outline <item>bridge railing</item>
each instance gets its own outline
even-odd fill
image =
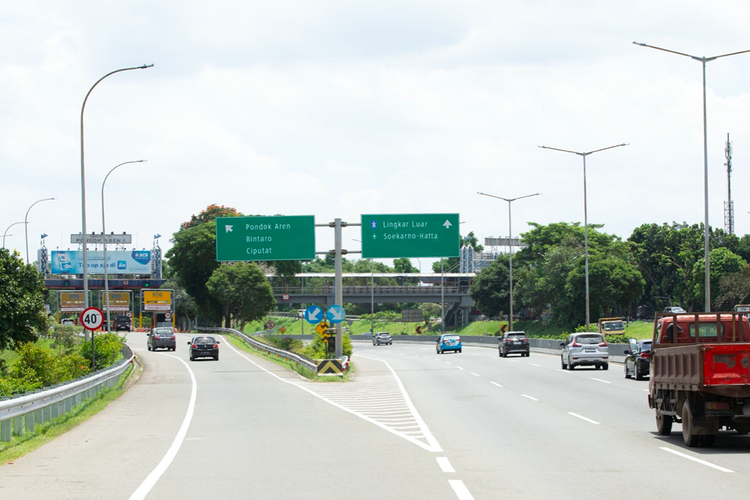
[[[11,441],[12,435],[22,436],[26,433],[34,434],[35,426],[65,414],[84,401],[95,396],[103,389],[114,386],[133,361],[135,356],[129,346],[123,345],[123,359],[111,367],[63,384],[29,393],[0,400],[0,441],[7,442]]]

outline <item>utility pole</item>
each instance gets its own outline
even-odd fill
[[[732,146],[729,137],[729,133],[727,133],[727,140],[725,148],[725,153],[726,161],[725,165],[727,168],[727,200],[724,206],[724,222],[725,232],[730,235],[734,234],[734,209],[731,194],[731,182],[732,160]]]

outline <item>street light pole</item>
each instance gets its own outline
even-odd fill
[[[106,238],[105,213],[105,201],[104,190],[106,182],[109,176],[114,170],[123,165],[134,163],[144,162],[144,160],[135,160],[121,163],[112,168],[107,174],[102,182],[101,193],[102,224],[103,254],[104,275],[105,295],[106,319],[107,331],[111,331],[110,312],[110,306],[108,282],[107,246]],[[92,336],[92,343],[93,341],[93,334]]]
[[[510,199],[480,192],[477,192],[477,194],[500,199],[508,202],[509,235],[509,288],[510,304],[509,327],[509,331],[513,331],[513,270],[512,266],[513,246],[511,219],[511,202],[521,199],[539,195],[542,193],[536,193]]]
[[[94,89],[101,81],[114,74],[121,72],[140,69],[146,69],[154,66],[152,64],[135,67],[123,68],[108,73],[97,80],[87,93],[84,99],[81,110],[80,128],[81,146],[81,194],[82,216],[83,260],[83,274],[84,300],[84,308],[88,308],[89,304],[88,289],[88,261],[87,248],[86,205],[84,147],[84,112],[87,100]]]
[[[13,222],[10,226],[9,225],[6,229],[3,236],[3,248],[5,248],[5,242],[8,231],[12,227],[15,225],[20,224],[24,224],[24,221]]]
[[[585,258],[585,291],[586,313],[586,331],[589,331],[590,319],[590,306],[589,283],[589,267],[588,236],[587,211],[587,195],[586,172],[586,157],[591,154],[602,151],[629,145],[624,143],[586,152],[579,152],[543,146],[538,146],[541,148],[570,153],[578,155],[583,158],[583,179],[584,201],[584,236]]]
[[[706,93],[706,63],[721,58],[750,52],[750,49],[737,52],[730,53],[709,57],[701,57],[679,52],[633,41],[633,44],[687,57],[702,63],[702,68],[703,116],[704,156],[704,249],[705,271],[705,312],[711,312],[710,289],[709,230],[708,191],[708,165],[707,142],[707,116]]]
[[[25,229],[25,233],[26,255],[26,264],[30,264],[29,258],[28,235],[28,230],[27,232],[28,224],[28,215],[32,207],[38,203],[46,201],[54,200],[56,198],[44,198],[46,199],[41,199],[34,202],[28,209],[26,213],[24,221]]]

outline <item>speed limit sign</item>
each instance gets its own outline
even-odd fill
[[[84,328],[88,330],[94,330],[98,329],[102,326],[104,321],[104,317],[102,311],[97,308],[93,307],[89,307],[82,312],[79,319]]]

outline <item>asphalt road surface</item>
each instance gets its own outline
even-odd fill
[[[127,336],[144,364],[144,373],[126,394],[84,424],[14,463],[0,466],[0,498],[28,499],[207,499],[508,499],[695,498],[699,491],[710,491],[711,497],[745,496],[750,472],[750,437],[722,432],[711,449],[686,449],[677,424],[668,438],[656,435],[653,412],[646,407],[647,381],[625,380],[621,365],[611,364],[608,371],[583,368],[561,371],[559,357],[534,353],[529,357],[499,358],[495,349],[466,346],[461,354],[436,354],[432,344],[400,344],[376,347],[366,343],[355,343],[356,378],[352,383],[310,383],[270,362],[235,349],[226,341],[221,342],[221,360],[188,361],[187,335],[178,335],[177,352],[147,352],[145,334],[131,333]]]

